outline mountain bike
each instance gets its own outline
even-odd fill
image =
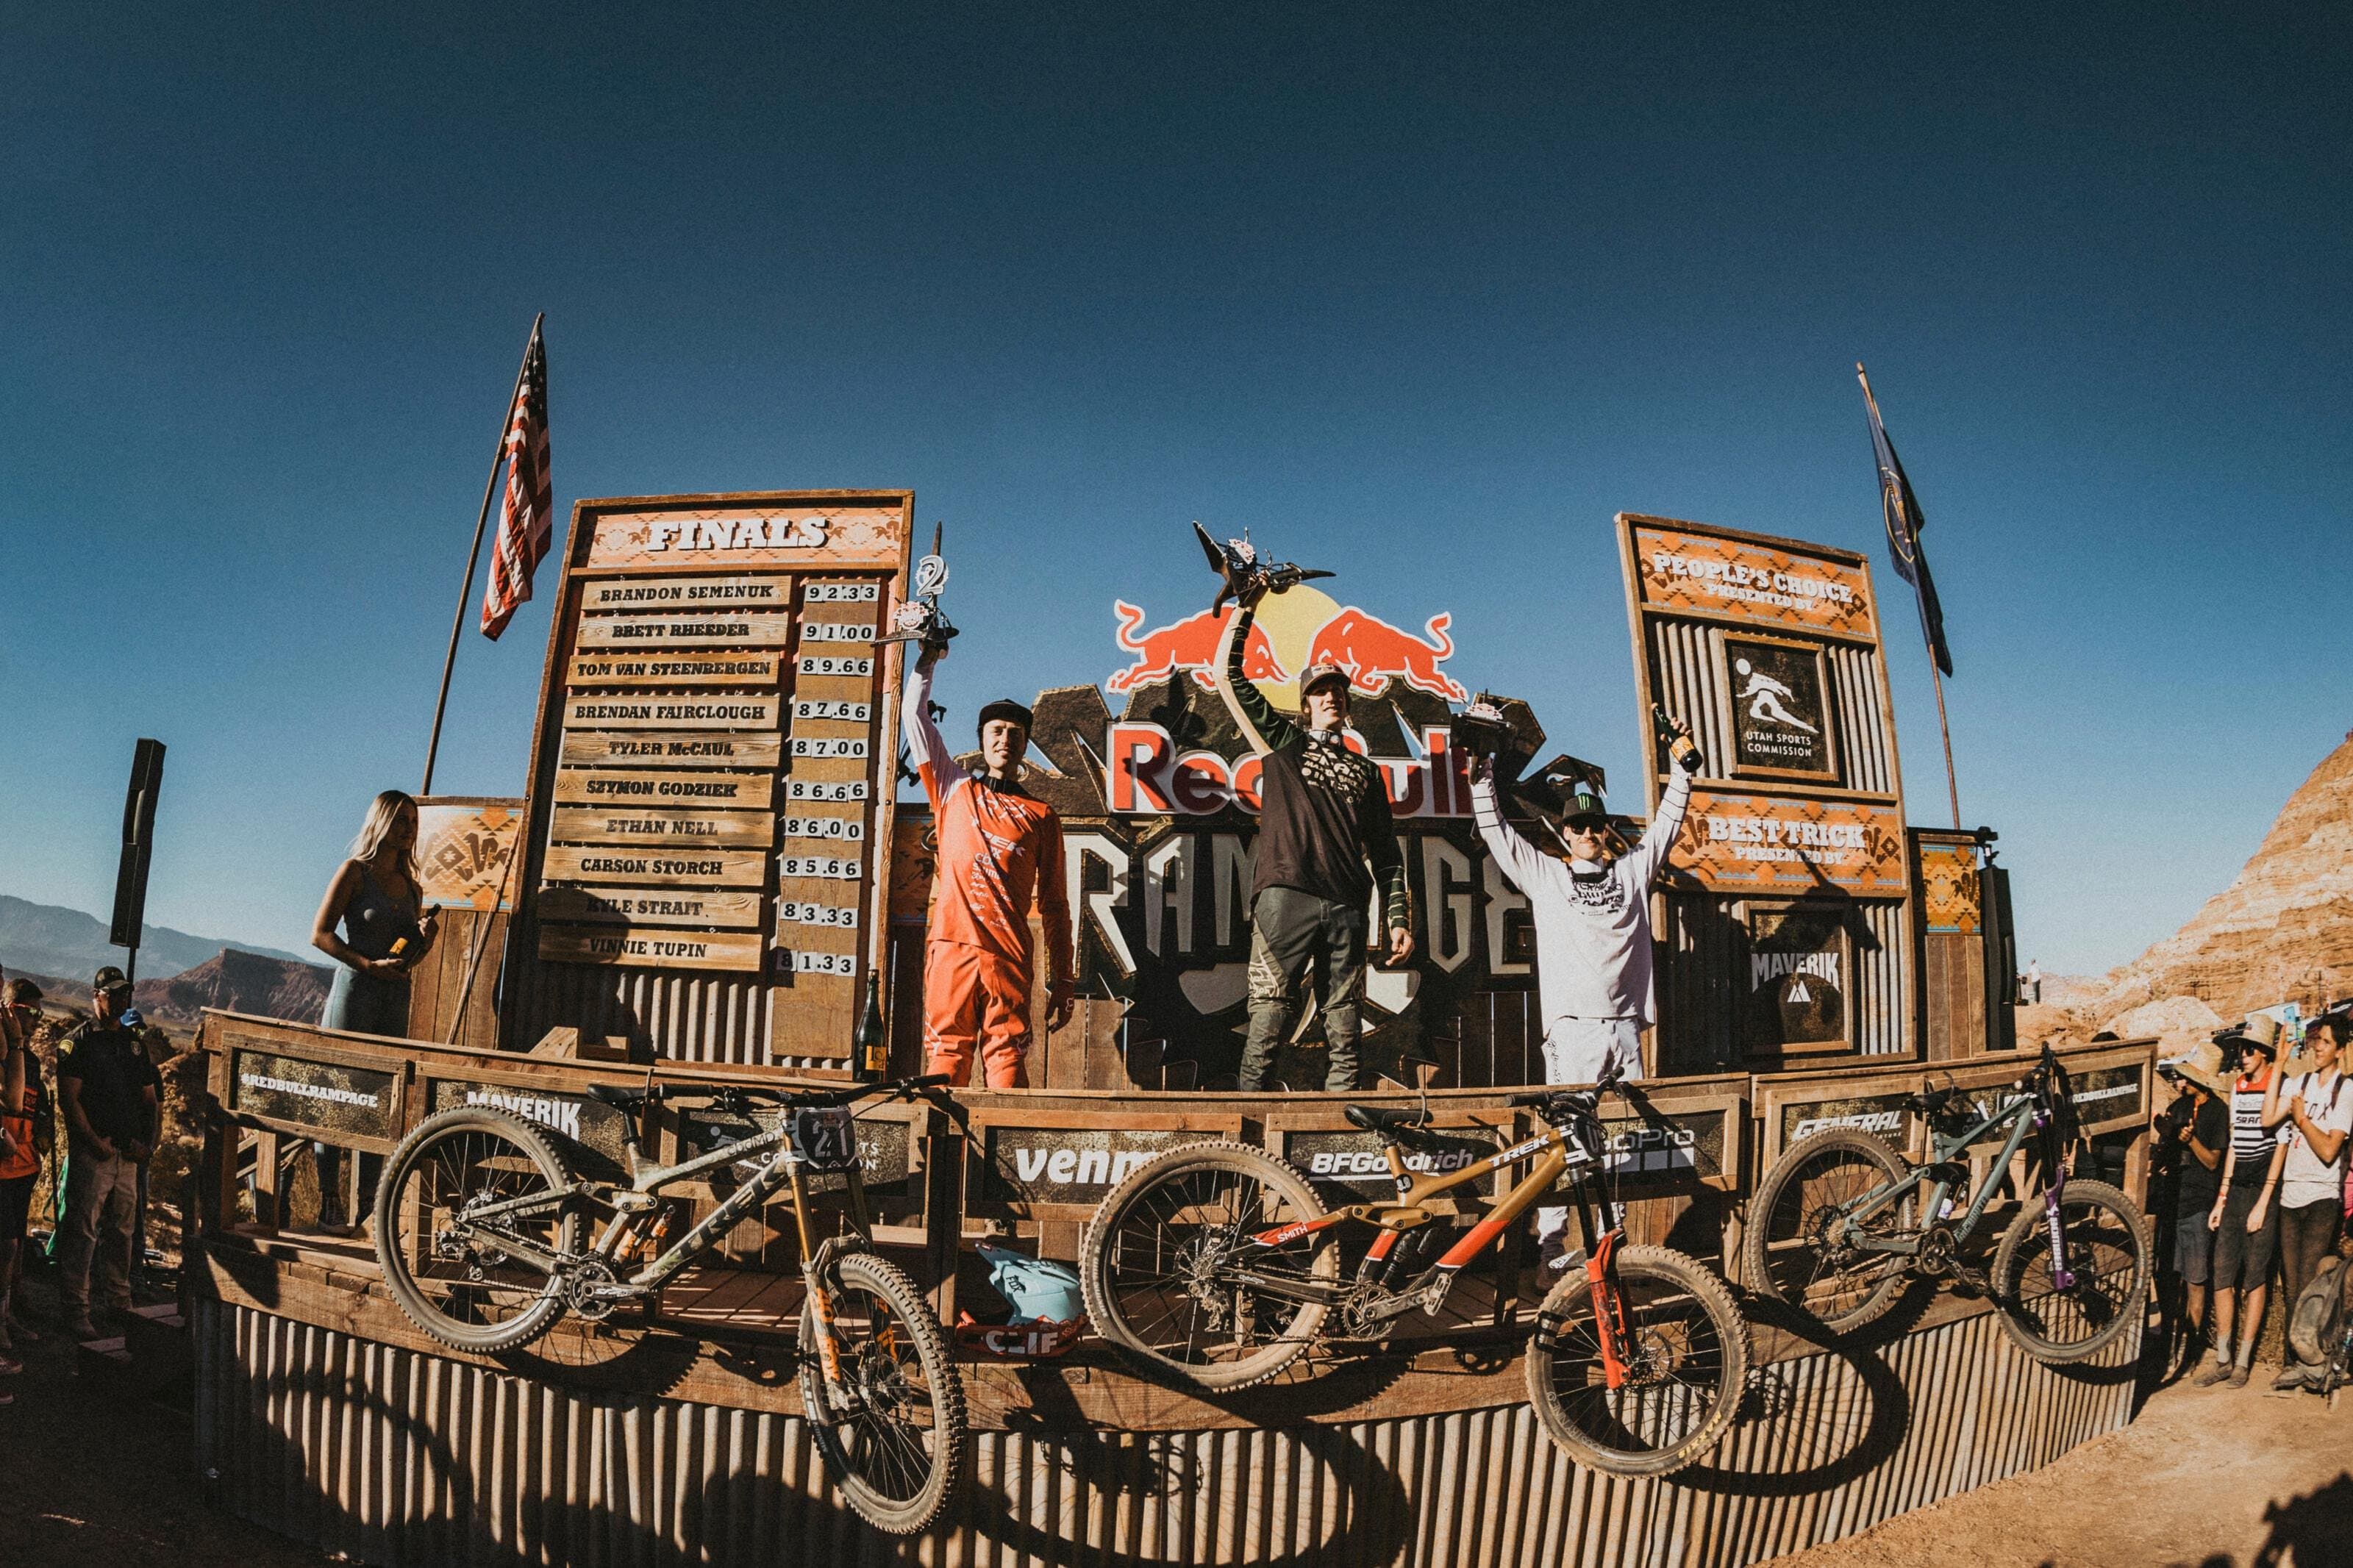
[[[1668,1248],[1624,1244],[1623,1208],[1603,1181],[1609,1142],[1595,1109],[1614,1079],[1588,1090],[1519,1093],[1509,1103],[1536,1112],[1535,1134],[1456,1171],[1413,1174],[1404,1152],[1433,1142],[1430,1110],[1349,1105],[1349,1122],[1377,1136],[1398,1197],[1326,1210],[1303,1174],[1264,1151],[1223,1140],[1177,1147],[1136,1169],[1101,1203],[1080,1249],[1085,1306],[1100,1334],[1148,1374],[1210,1390],[1241,1389],[1276,1376],[1325,1338],[1376,1342],[1409,1312],[1437,1313],[1465,1266],[1491,1247],[1507,1245],[1514,1223],[1569,1174],[1586,1247],[1567,1258],[1565,1277],[1543,1300],[1525,1359],[1528,1397],[1549,1436],[1576,1459],[1620,1475],[1666,1475],[1714,1447],[1734,1419],[1751,1358],[1747,1329],[1725,1286],[1694,1258]],[[1501,1172],[1527,1170],[1467,1231],[1439,1226],[1430,1200]],[[1353,1221],[1374,1231],[1352,1278],[1343,1281],[1339,1227]]]
[[[1743,1251],[1747,1283],[1763,1294],[1809,1313],[1835,1333],[1854,1331],[1886,1312],[1907,1278],[1951,1279],[1994,1299],[2010,1336],[2030,1355],[2049,1364],[2076,1362],[2094,1354],[2126,1330],[2143,1309],[2150,1267],[2147,1232],[2136,1205],[2113,1185],[2073,1176],[2067,1156],[2080,1136],[2066,1069],[2046,1044],[2040,1062],[1993,1108],[1963,1100],[1954,1087],[1923,1089],[1905,1102],[1929,1123],[1931,1155],[1915,1164],[1873,1134],[1845,1127],[1824,1130],[1795,1142],[1765,1173],[1751,1202]],[[1997,1194],[1999,1177],[2031,1135],[2036,1138],[2040,1194],[2025,1202],[1999,1243],[1989,1278],[1963,1261],[1962,1252]],[[1981,1186],[1955,1212],[1971,1180],[1966,1152],[2006,1126],[2009,1132]]]
[[[955,1484],[967,1427],[962,1386],[936,1318],[908,1277],[874,1252],[850,1105],[877,1093],[908,1099],[947,1079],[936,1077],[824,1089],[694,1085],[588,1086],[588,1096],[624,1112],[627,1183],[581,1179],[541,1130],[489,1106],[462,1106],[427,1117],[388,1156],[375,1205],[375,1247],[386,1285],[405,1313],[430,1337],[461,1351],[491,1354],[537,1341],[565,1315],[600,1322],[625,1303],[647,1300],[741,1220],[783,1192],[793,1213],[806,1290],[799,1325],[799,1386],[806,1421],[834,1480],[853,1510],[881,1531],[912,1535],[936,1518]],[[712,1113],[762,1128],[672,1166],[649,1163],[638,1135],[639,1114],[652,1103],[704,1100]],[[733,1167],[744,1178],[700,1221],[669,1242],[669,1225],[684,1200],[665,1190]],[[812,1177],[838,1176],[848,1195],[843,1230],[818,1237],[811,1206]],[[592,1243],[582,1246],[584,1219],[606,1216]]]

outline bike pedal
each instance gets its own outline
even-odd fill
[[[1957,1266],[1952,1276],[1957,1292],[1971,1297],[1984,1297],[1992,1294],[1989,1278],[1982,1270],[1964,1266]]]

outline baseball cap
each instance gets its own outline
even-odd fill
[[[1335,685],[1341,688],[1344,698],[1350,680],[1348,674],[1335,663],[1318,662],[1309,666],[1299,678],[1298,688],[1303,701],[1313,690],[1327,685]]]
[[[123,971],[120,967],[110,964],[98,969],[92,982],[92,992],[100,994],[117,989],[128,989],[131,984]]]
[[[1579,779],[1564,803],[1563,820],[1574,824],[1580,820],[1606,822],[1609,815],[1606,804],[1588,781]]]
[[[977,731],[994,720],[1007,720],[1018,723],[1026,731],[1034,730],[1034,715],[1032,710],[1010,699],[1000,699],[990,702],[980,709],[976,722]]]

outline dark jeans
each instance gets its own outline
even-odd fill
[[[1239,1089],[1249,1093],[1262,1090],[1279,1042],[1288,1037],[1297,1019],[1303,991],[1311,983],[1319,999],[1328,1053],[1326,1089],[1351,1090],[1357,1087],[1357,1052],[1367,924],[1366,907],[1323,899],[1301,890],[1277,887],[1259,893],[1252,909],[1253,933],[1248,983],[1250,1023],[1240,1071]]]
[[[2334,1249],[2341,1211],[2341,1199],[2328,1198],[2308,1205],[2279,1210],[2280,1249],[2285,1310],[2292,1315],[2297,1299],[2317,1272],[2322,1261]]]

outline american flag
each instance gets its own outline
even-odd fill
[[[481,631],[487,638],[498,638],[519,606],[532,597],[533,574],[552,544],[552,495],[545,357],[541,328],[535,323],[507,426],[503,452],[509,465],[506,490],[481,611]]]

